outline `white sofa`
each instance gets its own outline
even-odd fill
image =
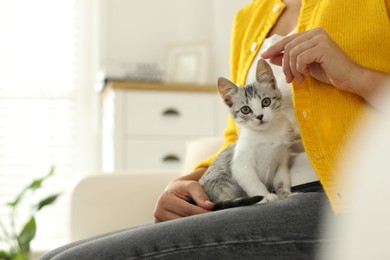
[[[184,165],[181,171],[173,172],[165,171],[143,172],[121,172],[93,174],[83,178],[76,184],[71,193],[70,241],[74,241],[103,233],[121,229],[154,222],[153,212],[157,199],[169,182],[184,173],[188,173],[195,164],[213,154],[219,149],[223,141],[223,137],[205,137],[188,142]]]

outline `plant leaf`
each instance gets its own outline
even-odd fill
[[[47,179],[54,174],[55,168],[55,166],[51,166],[49,170],[48,174],[40,178],[33,180],[31,184],[30,185],[26,187],[26,190],[30,189],[31,190],[35,190],[41,187],[43,182]]]
[[[48,173],[44,176],[40,178],[34,180],[27,186],[21,191],[14,201],[10,202],[7,203],[8,206],[15,207],[19,204],[23,197],[25,193],[29,190],[35,190],[41,187],[43,182],[44,181],[48,178],[53,175],[55,170],[55,166],[51,166]]]
[[[23,197],[25,193],[27,190],[27,188],[24,188],[19,194],[14,201],[10,202],[7,203],[8,206],[15,207],[17,206]]]
[[[25,254],[21,252],[17,252],[16,254],[11,257],[11,260],[29,260],[29,257]]]
[[[40,201],[35,207],[37,211],[41,210],[42,208],[55,202],[57,198],[61,195],[59,192],[58,194],[54,194],[47,197]]]
[[[0,250],[0,260],[10,260],[11,258],[9,254],[2,250]]]
[[[36,232],[36,222],[34,217],[33,215],[27,223],[26,223],[21,232],[17,237],[17,239],[20,249],[23,254],[27,254],[30,250],[30,243],[35,236]]]

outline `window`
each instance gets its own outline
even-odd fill
[[[92,35],[90,31],[91,5],[92,1],[66,0],[0,0],[0,204],[0,216],[6,216],[4,204],[13,199],[23,186],[27,185],[33,179],[47,173],[51,165],[56,165],[56,171],[43,190],[47,193],[62,191],[63,195],[56,204],[45,209],[38,216],[36,241],[56,241],[63,242],[68,237],[68,213],[69,197],[67,192],[77,176],[93,170],[96,147],[90,145],[94,135],[90,131],[94,130],[90,112],[93,107],[93,99],[92,76],[91,50],[87,47]],[[27,212],[21,211],[21,215],[26,217]]]

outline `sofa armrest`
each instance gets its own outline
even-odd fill
[[[202,137],[187,142],[186,149],[186,154],[181,173],[182,175],[187,174],[192,171],[194,167],[200,162],[208,158],[218,152],[224,142],[223,136],[210,136],[206,137]]]
[[[178,177],[180,173],[158,173],[140,174],[118,173],[104,174],[92,175],[84,178],[77,183],[72,192],[71,203],[70,238],[73,241],[107,232],[154,222],[153,212],[156,201],[168,183],[173,179]]]

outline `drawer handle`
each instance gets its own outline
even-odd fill
[[[175,163],[180,162],[180,158],[178,156],[174,155],[167,155],[163,158],[163,162],[166,163]]]
[[[162,114],[163,116],[167,116],[178,117],[180,116],[180,112],[177,109],[173,108],[169,108],[165,110],[164,110]]]

